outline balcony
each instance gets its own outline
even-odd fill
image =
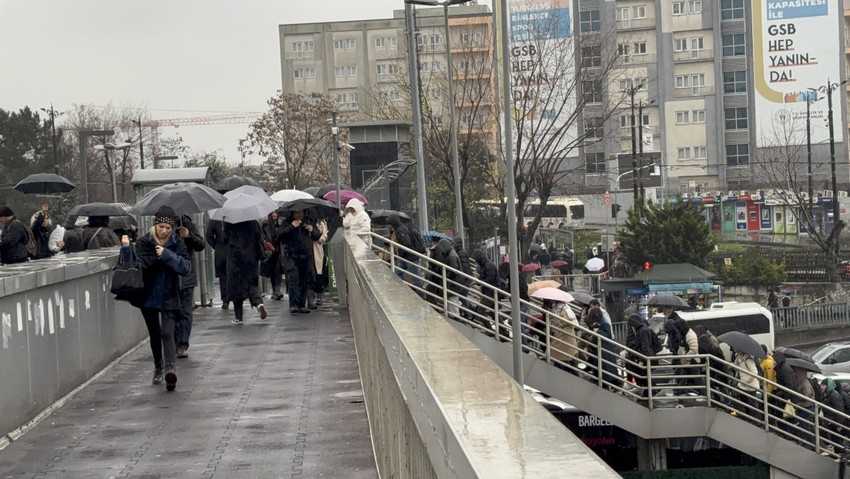
[[[620,31],[634,30],[655,29],[657,20],[654,16],[650,18],[637,18],[633,19],[617,20],[617,30]]]
[[[713,60],[714,56],[714,53],[712,49],[703,49],[699,50],[692,50],[676,52],[673,53],[673,62],[687,62],[702,61]]]
[[[623,66],[645,65],[657,62],[656,61],[656,54],[625,54],[620,56]]]
[[[693,87],[677,88],[673,89],[673,94],[674,98],[688,98],[706,96],[715,94],[715,86],[691,86]]]

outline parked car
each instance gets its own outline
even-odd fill
[[[843,341],[825,344],[814,351],[811,356],[814,361],[821,369],[823,373],[846,373],[850,374],[850,341]]]

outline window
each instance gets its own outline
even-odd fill
[[[686,9],[685,2],[683,1],[677,1],[672,3],[672,15],[676,16],[681,15],[685,15],[686,13]]]
[[[688,111],[677,111],[676,114],[676,124],[682,125],[691,123],[690,122],[690,112]]]
[[[707,147],[705,146],[697,146],[693,148],[693,157],[696,159],[706,159],[707,157]]]
[[[606,170],[605,154],[602,152],[595,153],[586,153],[585,156],[587,172],[588,174],[593,173],[604,173]]]
[[[334,40],[333,43],[333,49],[336,50],[340,50],[344,49],[345,44],[344,41],[345,40]]]
[[[429,89],[430,93],[431,96],[438,99],[443,97],[443,89],[440,87],[434,87]]]
[[[706,114],[705,110],[693,110],[692,113],[692,122],[695,123],[705,123],[706,121]]]
[[[292,42],[292,51],[297,53],[299,57],[305,52],[313,52],[315,47],[313,41],[306,41],[302,42]]]
[[[680,160],[686,160],[691,158],[691,148],[689,147],[681,147],[677,148],[677,159]]]
[[[632,125],[631,118],[631,114],[625,114],[620,116],[620,124],[622,128],[630,128]],[[649,114],[643,114],[642,119],[642,126],[649,126],[650,120]]]
[[[441,35],[437,34],[432,34],[428,36],[428,49],[431,50],[437,50],[442,42],[442,38]]]
[[[687,51],[688,47],[688,43],[686,38],[677,38],[679,39],[674,39],[674,51],[677,52]]]
[[[390,75],[397,74],[399,70],[398,65],[393,63],[388,64],[380,64],[376,65],[376,72],[379,79],[384,81],[388,80]]]
[[[581,51],[582,59],[582,67],[586,68],[595,67],[601,67],[601,46],[592,46],[590,47],[582,47]]]
[[[749,144],[732,144],[726,146],[726,162],[727,166],[746,166],[749,162]]]
[[[380,91],[380,98],[384,101],[399,101],[401,97],[399,90],[390,90],[388,91]]]
[[[630,55],[631,49],[631,45],[627,43],[621,43],[619,44],[618,45],[618,54],[622,56],[628,57]]]
[[[644,5],[639,5],[634,7],[633,11],[634,13],[633,17],[636,19],[645,19],[646,17],[646,6]]]
[[[679,75],[675,76],[675,88],[687,88],[689,84],[687,75]]]
[[[643,55],[647,54],[647,46],[645,41],[641,41],[639,42],[635,42],[633,46],[634,48],[634,54],[639,55]]]
[[[443,123],[442,117],[438,116],[434,116],[436,117],[432,117],[431,120],[432,125],[436,126],[437,127],[442,127]]]
[[[647,82],[646,78],[637,77],[630,79],[623,79],[619,80],[619,85],[620,91],[625,92],[630,91],[634,86],[636,91],[641,91],[646,89]]]
[[[722,41],[723,43],[723,57],[738,57],[746,55],[746,41],[745,34],[741,33],[733,34],[723,35]]]
[[[349,39],[345,41],[345,48],[348,49],[356,49],[356,40],[354,39]]]
[[[339,66],[335,67],[335,77],[340,77],[357,76],[357,65],[353,66]]]
[[[738,93],[744,93],[747,91],[746,82],[746,71],[733,71],[731,72],[724,72],[723,76],[724,78],[724,92],[729,94]]]
[[[381,48],[386,47],[386,38],[384,37],[375,37],[374,41],[375,43],[375,47],[377,48]]]
[[[744,0],[721,0],[721,16],[722,20],[744,19]]]
[[[603,122],[601,118],[592,118],[585,118],[585,134],[586,138],[602,138],[604,131]]]
[[[703,37],[692,37],[694,38],[690,38],[690,43],[692,52],[693,51],[699,51],[704,49],[704,41]]]
[[[302,79],[315,78],[315,68],[302,68],[300,69],[295,69],[293,72],[295,79]]]
[[[631,9],[628,7],[621,7],[616,9],[616,21],[622,26],[627,28],[630,24],[630,17]]]
[[[580,12],[580,32],[596,32],[600,30],[601,25],[600,16],[600,12],[597,10],[593,10],[587,11]]]
[[[725,130],[744,130],[748,128],[748,116],[747,107],[741,108],[729,108],[725,109]]]
[[[602,94],[601,83],[598,81],[582,81],[582,89],[584,96],[585,103],[591,104],[598,103],[602,103]]]
[[[701,87],[705,86],[705,74],[694,74],[690,76],[690,81],[693,95],[699,95],[701,92]]]
[[[698,14],[702,12],[702,0],[689,0],[688,3],[688,10],[690,14]]]
[[[355,108],[357,104],[357,92],[351,92],[349,93],[338,93],[336,99],[337,97],[337,103],[348,108]]]

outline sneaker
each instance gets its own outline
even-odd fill
[[[272,296],[274,300],[282,300],[284,296],[282,293],[276,293]]]
[[[267,317],[267,312],[265,307],[262,303],[257,306],[257,308],[259,311],[261,320],[265,320]]]
[[[178,348],[176,353],[176,357],[179,358],[188,358],[188,354],[187,349],[183,348]]]
[[[221,306],[221,309],[224,310],[228,310],[229,308],[229,303],[228,301],[224,301]]]
[[[295,307],[291,307],[289,308],[290,314],[297,314],[300,312],[299,308]]]
[[[230,322],[233,324],[238,324],[240,325],[244,323],[243,319],[239,319],[235,318]]]
[[[311,312],[312,311],[308,308],[306,307],[302,307],[298,309],[297,312],[303,314],[307,314]]]
[[[166,387],[167,391],[174,391],[176,387],[177,380],[177,376],[174,370],[174,365],[166,366],[166,371],[164,377],[166,383]]]
[[[163,372],[161,368],[157,368],[154,373],[152,381],[152,385],[161,385],[163,381]]]

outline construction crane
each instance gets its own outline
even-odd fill
[[[210,125],[231,124],[250,123],[265,113],[262,112],[243,112],[218,115],[211,115],[188,117],[165,119],[154,119],[143,122],[142,126],[147,127],[151,129],[151,141],[154,158],[160,154],[159,127],[166,126],[172,127]]]

